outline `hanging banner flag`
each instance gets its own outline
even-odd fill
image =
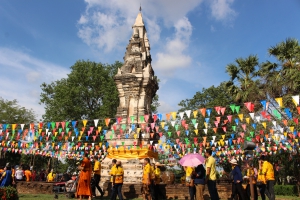
[[[245,117],[247,124],[250,124],[250,118],[248,116],[246,119]]]
[[[166,113],[166,120],[169,121],[171,116],[171,114],[170,113]]]
[[[206,113],[206,108],[201,108],[199,109],[201,114],[202,114],[203,117],[205,117]]]
[[[235,104],[231,104],[230,107],[232,112],[234,113],[235,111]]]
[[[280,108],[281,107],[283,106],[282,97],[278,98],[275,98],[275,100],[278,104]]]
[[[292,96],[293,103],[294,103],[296,107],[299,105],[299,95],[295,95],[297,96]]]
[[[238,114],[239,119],[242,121],[243,121],[243,114]]]
[[[86,125],[88,121],[89,120],[83,119],[85,120],[82,120],[84,127],[86,127]],[[58,125],[55,126],[58,128]]]
[[[198,111],[196,110],[194,110],[193,113],[194,118],[197,118],[197,115]]]
[[[171,112],[171,115],[174,121],[175,119],[176,121],[176,117],[177,113],[175,112]]]
[[[225,113],[226,107],[221,107],[220,110],[223,116]]]
[[[179,112],[180,119],[182,120],[183,118],[184,112]]]
[[[188,118],[190,118],[191,110],[186,110],[185,112]]]
[[[215,107],[215,109],[218,115],[220,115],[220,112],[221,108],[222,107],[219,106]]]
[[[260,116],[256,116],[255,118],[257,122],[260,122],[260,118],[262,118]]]
[[[212,111],[212,109],[210,108],[208,108],[207,107],[206,112],[209,117]]]
[[[235,106],[235,109],[236,113],[239,113],[240,110],[240,106]]]
[[[228,115],[227,118],[231,124],[232,119],[232,115]]]

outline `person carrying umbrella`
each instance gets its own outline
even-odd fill
[[[204,195],[205,183],[205,177],[206,171],[202,163],[195,168],[194,177],[194,181],[196,192],[196,200],[204,200],[203,193]]]
[[[185,167],[184,168],[186,172],[186,183],[189,187],[189,191],[191,200],[194,200],[196,191],[194,183],[194,180],[197,175],[193,175],[194,171],[194,167],[195,167],[204,163],[205,159],[204,157],[199,154],[195,153],[191,153],[186,155],[180,159],[179,164],[180,164]],[[200,184],[199,187],[200,189]]]

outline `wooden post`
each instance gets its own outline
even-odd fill
[[[252,200],[256,199],[254,197],[254,189],[253,180],[253,176],[250,176],[249,179],[250,188],[251,200]]]

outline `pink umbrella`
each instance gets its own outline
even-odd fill
[[[192,154],[188,154],[182,157],[179,162],[180,165],[185,166],[195,167],[201,164],[204,164],[205,160],[205,158],[201,155],[197,153],[190,153]]]

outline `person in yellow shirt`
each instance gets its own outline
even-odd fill
[[[111,193],[111,198],[109,199],[114,200],[116,199],[116,196],[114,194],[117,192],[113,189],[115,189],[113,185],[113,177],[116,172],[115,173],[116,169],[116,165],[117,161],[118,160],[114,159],[112,161],[112,166],[110,171],[111,179],[110,178],[112,192]]]
[[[218,192],[216,186],[216,162],[212,155],[212,151],[211,149],[207,149],[205,153],[206,161],[205,165],[206,167],[206,178],[205,180],[208,186],[209,193],[211,198],[211,200],[219,200],[219,197]]]
[[[150,190],[150,186],[151,180],[150,175],[151,177],[151,171],[150,160],[149,158],[145,158],[144,161],[143,175],[142,180],[142,189],[143,199],[146,200],[146,199],[149,200],[151,199]]]
[[[261,197],[262,200],[266,200],[265,193],[266,186],[266,182],[265,175],[262,174],[262,169],[263,161],[261,160],[259,160],[259,168],[257,178],[257,186],[259,189]]]
[[[24,173],[24,174],[26,178],[26,182],[29,182],[31,180],[32,174],[30,170],[28,169],[26,169]]]
[[[274,169],[271,163],[269,163],[264,155],[262,155],[259,159],[263,161],[261,174],[265,176],[266,184],[266,188],[265,193],[269,200],[275,200],[275,193],[274,188],[275,180],[274,173]]]
[[[101,178],[101,162],[97,159],[99,159],[97,155],[95,155],[94,158],[93,157],[95,163],[94,164],[94,170],[93,168],[94,176],[94,183],[95,183],[92,188],[93,196],[94,198],[96,195],[96,188],[97,188],[101,195],[102,198],[104,195],[104,193],[99,185]]]
[[[47,176],[47,182],[54,182],[55,175],[53,171],[53,168]],[[25,172],[26,172],[26,171],[25,170]]]
[[[254,200],[257,200],[258,198],[257,187],[256,183],[257,173],[257,169],[253,167],[253,164],[248,162],[246,164],[247,175],[246,173],[247,177],[249,177],[249,181],[250,181],[250,177],[251,177],[253,186],[254,188]],[[246,187],[247,194],[250,200],[251,195],[250,188],[250,182],[249,182]]]
[[[117,194],[119,198],[121,200],[123,200],[122,194],[122,190],[123,180],[124,172],[123,168],[121,164],[121,161],[117,161],[116,164],[115,170],[112,172],[113,180],[112,184],[114,189],[113,190],[114,194],[112,194],[112,199],[116,199]]]
[[[161,196],[163,200],[164,199],[167,199],[163,193],[160,189],[161,175],[161,167],[165,165],[158,163],[160,162],[156,162],[154,166],[154,174],[155,178],[154,181],[154,196],[153,200],[158,200],[159,198],[157,197]]]
[[[193,172],[194,172],[194,168],[189,166],[185,166],[187,167],[184,167],[184,169],[186,173],[186,184],[189,188],[190,200],[194,200],[195,199],[196,189],[194,185],[191,185]]]
[[[150,179],[150,183],[151,181],[150,186],[151,196],[152,200],[155,200],[155,163],[152,163],[151,166]]]

